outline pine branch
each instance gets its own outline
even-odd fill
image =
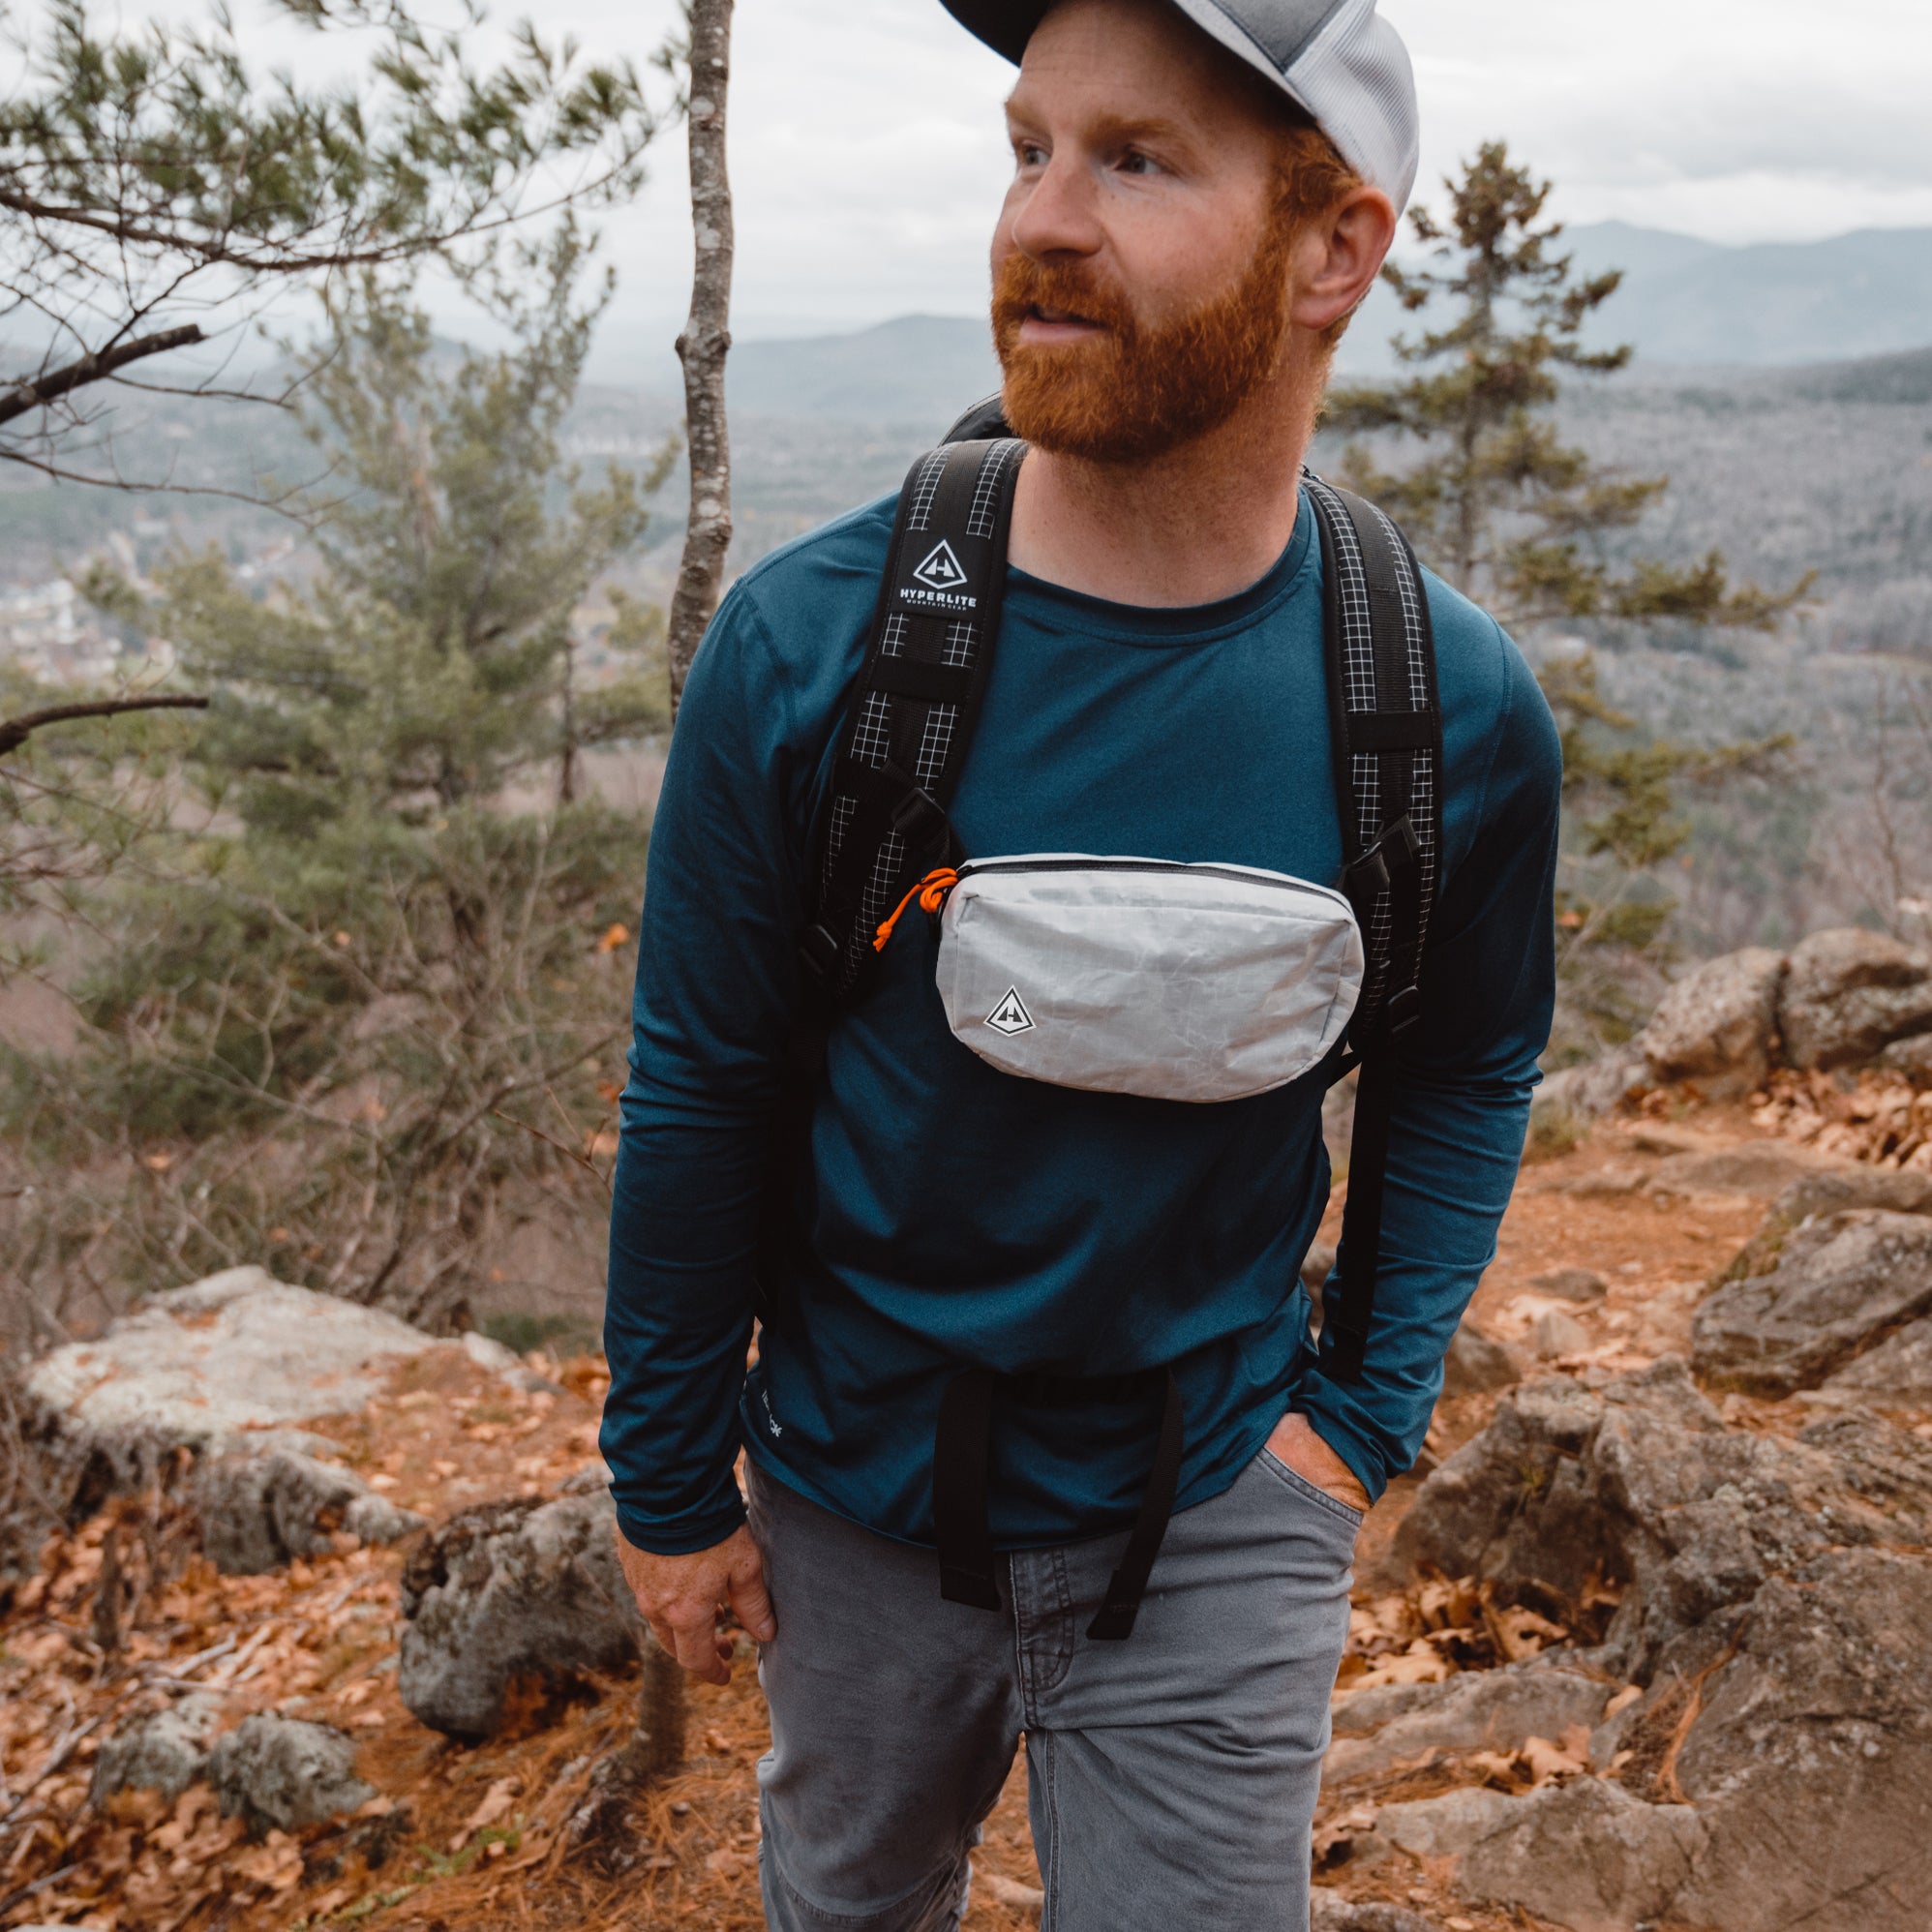
[[[200,696],[171,695],[84,702],[46,709],[9,720],[0,720],[0,757],[18,749],[35,731],[60,723],[162,709],[208,709],[210,701]]]

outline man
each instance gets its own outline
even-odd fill
[[[607,1343],[614,1379],[604,1428],[627,1574],[657,1638],[701,1677],[727,1679],[724,1602],[760,1643],[774,1745],[760,1770],[768,1923],[916,1932],[959,1922],[973,1845],[1025,1735],[1034,1833],[1054,1932],[1307,1927],[1310,1835],[1360,1515],[1421,1447],[1448,1346],[1509,1198],[1553,997],[1551,909],[1560,755],[1534,680],[1492,619],[1430,579],[1445,749],[1440,877],[1417,1022],[1401,1036],[1374,1321],[1359,1380],[1329,1374],[1296,1274],[1328,1199],[1320,1075],[1206,1106],[1041,1084],[986,1067],[950,1035],[918,921],[881,955],[876,987],[833,1025],[816,1096],[784,1323],[766,1326],[748,1377],[758,1216],[785,1052],[800,998],[797,939],[811,905],[812,821],[874,615],[894,505],[862,509],[768,558],[737,583],[696,659],[653,831],[614,1225]],[[1415,107],[1405,56],[1370,0],[947,0],[972,30],[1022,63],[1008,111],[1015,173],[993,241],[994,317],[1010,425],[1031,447],[1018,473],[1001,642],[951,816],[968,853],[1113,853],[1259,867],[1326,885],[1342,867],[1322,651],[1321,560],[1299,474],[1339,329],[1374,283],[1414,174]],[[934,1565],[934,1420],[951,1381],[972,1372],[1120,1379],[1113,1399],[994,1408],[989,1509],[1002,1610],[943,1599]],[[1145,1488],[1162,1415],[1134,1379],[1170,1371],[1186,1420],[1177,1502],[1129,1641],[1089,1633]],[[743,1438],[750,1522],[732,1468]]]

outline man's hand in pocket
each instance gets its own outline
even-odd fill
[[[1372,1506],[1365,1489],[1341,1457],[1321,1438],[1304,1414],[1290,1410],[1276,1427],[1267,1443],[1268,1450],[1287,1467],[1340,1502],[1365,1514]]]

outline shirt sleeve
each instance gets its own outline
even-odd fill
[[[612,1377],[600,1437],[621,1530],[637,1547],[665,1555],[706,1550],[731,1534],[744,1515],[733,1469],[739,1444],[738,1408],[753,1317],[753,1258],[772,1108],[798,993],[795,940],[804,906],[802,830],[820,751],[743,585],[727,597],[700,649],[683,695],[650,841],[634,1002],[634,1033],[614,1190],[604,1343]]]
[[[1421,1016],[1399,1041],[1378,1272],[1363,1378],[1348,1384],[1330,1375],[1331,1337],[1292,1400],[1374,1497],[1417,1459],[1442,1386],[1444,1358],[1465,1308],[1495,1251],[1495,1235],[1514,1188],[1555,999],[1553,899],[1560,812],[1561,752],[1555,724],[1527,665],[1498,630],[1508,675],[1471,843],[1438,895],[1421,983]]]

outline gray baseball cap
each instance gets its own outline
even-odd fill
[[[1376,14],[1376,0],[1171,0],[1194,23],[1274,82],[1313,119],[1366,182],[1386,192],[1400,212],[1406,205],[1419,164],[1419,113],[1410,56],[1395,28]],[[942,0],[949,12],[981,41],[1015,63],[1054,0]]]

